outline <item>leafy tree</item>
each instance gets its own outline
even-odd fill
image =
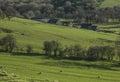
[[[28,19],[35,17],[35,15],[33,11],[29,11],[25,13],[24,14],[25,18],[29,18]]]
[[[73,45],[66,47],[64,50],[64,55],[66,55],[70,57],[76,57],[83,58],[84,55],[82,47],[79,45]]]
[[[109,46],[96,46],[92,47],[89,47],[87,54],[87,55],[90,60],[94,60],[107,59],[108,61],[112,61],[115,55],[114,48]]]
[[[4,19],[6,16],[4,12],[0,9],[0,19]]]
[[[116,53],[119,59],[120,62],[120,37],[118,37],[115,42],[115,47]]]
[[[55,40],[51,41],[45,41],[44,44],[44,49],[42,49],[46,51],[44,52],[48,55],[52,55],[53,52],[55,57],[56,56],[59,55],[59,51],[61,50],[61,44],[57,41],[53,41]]]
[[[30,45],[28,45],[26,51],[28,53],[32,53],[33,49],[34,48]]]
[[[53,47],[52,43],[49,41],[45,41],[44,44],[44,49],[43,50],[45,51],[46,55],[51,55],[54,48]]]
[[[95,47],[89,47],[88,52],[87,50],[87,55],[90,60],[98,60],[99,58],[99,53],[98,46],[93,46]]]
[[[0,44],[2,47],[4,51],[8,52],[12,52],[15,47],[16,47],[16,40],[14,36],[9,34],[8,35],[4,37],[0,40]]]
[[[57,41],[52,40],[54,41],[51,42],[53,46],[54,56],[57,56],[58,55],[60,50],[61,50],[61,43]]]

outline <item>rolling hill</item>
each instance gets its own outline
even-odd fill
[[[119,5],[120,7],[120,0],[104,0],[101,5],[100,7],[103,8],[107,7],[111,7],[118,6]]]
[[[41,55],[34,55],[30,56],[26,54],[18,53],[14,54],[6,53],[2,53],[1,51],[0,56],[0,73],[3,72],[7,73],[7,76],[0,76],[0,82],[81,82],[118,82],[120,81],[119,76],[120,78],[120,70],[119,65],[113,62],[101,61],[96,62],[82,61],[84,60],[78,61],[63,59],[56,59]],[[17,18],[12,18],[10,21],[6,20],[0,20],[0,29],[5,29],[10,30],[12,34],[16,37],[19,47],[23,47],[24,48],[29,44],[33,46],[35,52],[42,52],[43,44],[44,41],[49,40],[56,40],[60,41],[63,45],[80,44],[84,48],[88,48],[89,46],[100,45],[114,45],[114,40],[116,39],[117,35],[115,34],[105,33],[82,29],[77,29],[69,27],[62,26],[44,23],[39,22],[25,19]],[[7,34],[8,34],[6,31],[0,30],[0,38],[1,38]]]
[[[78,61],[67,60],[61,59],[54,59],[43,56],[36,56],[18,55],[14,55],[6,53],[0,53],[0,67],[3,66],[0,69],[0,73],[4,71],[5,73],[6,71],[8,76],[0,76],[0,82],[119,82],[120,80],[120,68],[116,66],[115,66],[116,64],[115,63],[107,62],[103,61],[105,62],[100,61],[98,62]]]
[[[24,47],[29,44],[36,48],[37,49],[41,47],[42,49],[42,45],[44,41],[49,40],[47,41],[52,40],[56,40],[60,41],[63,45],[80,44],[81,44],[82,47],[87,48],[90,46],[99,45],[114,45],[113,41],[115,40],[117,35],[113,34],[107,33],[98,32],[89,30],[81,29],[77,29],[69,27],[62,26],[49,24],[30,20],[17,18],[14,18],[10,21],[4,20],[0,21],[0,27],[2,28],[6,28],[6,29],[14,31],[11,33],[14,34],[17,39],[19,46]],[[8,33],[2,32],[1,31],[0,36],[3,36],[7,34]]]

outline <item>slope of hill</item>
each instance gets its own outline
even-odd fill
[[[114,44],[111,42],[114,41],[116,37],[116,35],[114,34],[105,33],[97,32],[89,30],[81,29],[75,29],[70,27],[66,27],[62,26],[49,24],[43,23],[38,22],[24,19],[15,18],[10,21],[4,20],[0,21],[0,26],[1,28],[5,28],[13,31],[13,33],[16,37],[19,40],[17,40],[19,45],[24,47],[29,44],[34,45],[32,46],[39,49],[41,47],[42,49],[42,43],[47,40],[56,40],[60,41],[63,45],[80,44],[81,44],[82,47],[86,48],[90,46],[99,45],[110,45]],[[2,32],[1,34],[0,32],[0,36],[6,35],[6,33]]]
[[[116,63],[101,61],[96,62],[80,61],[67,60],[63,59],[62,60],[58,59],[53,59],[45,56],[37,55],[28,56],[27,54],[18,53],[14,54],[4,53],[0,53],[0,82],[81,82],[118,82],[120,81],[119,76],[120,78],[120,70],[117,64]],[[18,18],[14,18],[10,20],[12,21],[4,20],[0,20],[0,37],[1,38],[7,34],[9,34],[5,31],[1,30],[1,28],[4,29],[10,30],[12,34],[14,34],[17,40],[19,46],[24,48],[25,46],[29,44],[33,46],[35,51],[42,51],[43,43],[46,40],[59,40],[63,45],[80,44],[81,44],[82,47],[86,48],[92,45],[114,45],[113,41],[116,39],[117,35],[114,34],[97,32],[89,30],[81,29],[76,29],[69,27],[61,26],[38,22],[30,20],[22,19]],[[8,76],[1,76],[3,72],[8,74],[6,75]]]
[[[102,5],[99,7],[103,8],[108,7],[118,6],[119,5],[120,7],[120,0],[107,0],[103,1]]]
[[[25,56],[21,54],[21,56],[20,56],[16,54],[16,56],[9,54],[4,53],[0,53],[0,66],[2,66],[2,68],[0,68],[0,74],[2,70],[3,71],[7,72],[8,76],[0,76],[0,82],[120,82],[120,68],[115,66],[116,64],[109,62],[94,62],[80,61],[64,60],[54,59],[42,56]]]

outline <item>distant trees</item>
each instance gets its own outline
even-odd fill
[[[109,61],[112,61],[114,59],[115,55],[115,48],[110,46],[97,46],[89,47],[88,50],[84,50],[80,45],[74,45],[68,46],[63,48],[59,42],[57,41],[45,41],[44,44],[44,48],[43,50],[45,51],[46,55],[51,55],[56,57],[60,57],[75,58],[80,59],[95,60],[104,60],[102,59],[106,60],[105,59]]]
[[[44,44],[44,49],[43,49],[47,55],[52,55],[52,52],[54,56],[58,56],[60,52],[61,48],[61,44],[57,41],[53,41],[55,40],[51,41],[45,41]]]
[[[120,37],[118,37],[115,42],[115,47],[116,53],[119,59],[120,62]]]
[[[99,6],[103,0],[66,0],[68,1],[64,0],[16,0],[0,0],[0,9],[5,13],[8,18],[10,18],[14,16],[20,17],[29,18],[29,19],[34,17],[51,18],[64,18],[73,19],[76,21],[74,22],[84,23],[82,22],[93,23],[109,23],[111,19],[113,23],[120,22],[120,14],[119,16],[120,10],[120,6],[111,7],[103,8],[99,8]]]
[[[64,49],[64,53],[70,57],[77,57],[82,58],[84,54],[83,52],[83,48],[79,45],[75,44],[77,45],[72,45],[67,47]]]
[[[85,50],[78,44],[65,47],[67,46],[64,46],[64,48],[60,42],[55,40],[49,41],[45,41],[43,45],[44,46],[43,50],[44,50],[46,55],[51,56],[63,58],[63,57],[68,58],[73,58],[71,59],[77,58],[77,59],[98,60],[103,60],[103,59],[105,60],[112,61],[116,55],[115,55],[116,53],[117,51],[117,56],[119,59],[120,61],[120,43],[119,38],[117,41],[116,39],[115,46],[116,47],[106,46],[92,46],[90,47],[86,50]],[[19,47],[17,45],[16,40],[14,36],[10,34],[6,35],[5,37],[1,38],[0,43],[1,50],[5,51],[6,52],[11,52],[9,53],[13,52],[14,49],[19,49]],[[28,54],[33,52],[33,47],[30,45],[29,45],[26,47],[26,51]],[[22,52],[24,51],[22,50],[21,50]],[[114,51],[116,50],[116,52]],[[18,53],[18,50],[17,51]]]
[[[88,58],[91,60],[96,60],[107,59],[108,61],[112,61],[114,56],[115,56],[115,49],[113,47],[107,46],[95,46],[93,47],[89,47],[88,51],[87,52]]]
[[[4,37],[0,40],[0,46],[2,46],[2,49],[7,52],[11,52],[15,49],[16,45],[16,40],[13,35],[9,35],[11,34],[8,35]]]

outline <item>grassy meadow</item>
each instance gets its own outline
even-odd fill
[[[96,62],[78,61],[66,60],[54,59],[43,56],[22,56],[16,55],[16,56],[4,53],[1,53],[0,56],[0,65],[4,67],[1,69],[0,70],[3,71],[3,70],[7,72],[9,75],[6,77],[0,77],[0,82],[119,82],[120,80],[120,69],[118,66],[117,68],[115,63],[107,62],[101,62],[103,61]],[[12,73],[16,74],[16,77],[14,77],[13,78]],[[62,69],[62,73],[61,71]]]
[[[103,8],[108,7],[112,7],[120,5],[120,0],[104,0],[101,5],[100,7]]]
[[[114,40],[116,39],[117,35],[115,34],[105,33],[92,31],[90,30],[81,29],[77,29],[69,27],[62,26],[49,24],[39,22],[30,20],[15,18],[14,18],[10,21],[4,20],[0,21],[0,27],[3,28],[9,29],[13,31],[12,34],[14,34],[17,39],[18,43],[18,45],[24,47],[29,44],[33,46],[35,49],[39,49],[43,47],[43,42],[47,40],[47,41],[50,40],[57,40],[61,42],[64,46],[66,45],[77,44],[81,44],[82,47],[87,48],[90,46],[99,45],[114,45]],[[1,37],[6,35],[6,33],[2,32],[0,34]]]
[[[108,7],[112,7],[120,5],[120,0],[104,0],[101,5],[100,7],[103,8]]]
[[[42,55],[37,56],[33,54],[32,56],[28,56],[27,54],[18,53],[14,54],[4,53],[0,53],[0,71],[6,71],[8,74],[8,76],[0,77],[0,82],[120,82],[120,70],[119,66],[120,65],[115,62],[100,61],[94,62],[86,61],[80,60],[82,61],[76,60],[70,60],[64,59],[50,58],[46,56]],[[19,46],[24,48],[29,44],[33,46],[35,52],[43,52],[42,50],[43,46],[43,42],[47,40],[57,40],[59,41],[65,46],[73,44],[79,44],[85,49],[89,47],[89,46],[100,45],[109,45],[114,46],[114,42],[118,35],[117,34],[109,33],[97,32],[89,30],[81,29],[77,29],[69,27],[62,26],[49,24],[25,19],[16,18],[12,18],[10,21],[6,20],[0,20],[0,28],[4,28],[7,29],[12,30],[12,34],[16,37],[17,41],[17,43]],[[1,38],[7,34],[9,34],[0,30],[0,38]]]

